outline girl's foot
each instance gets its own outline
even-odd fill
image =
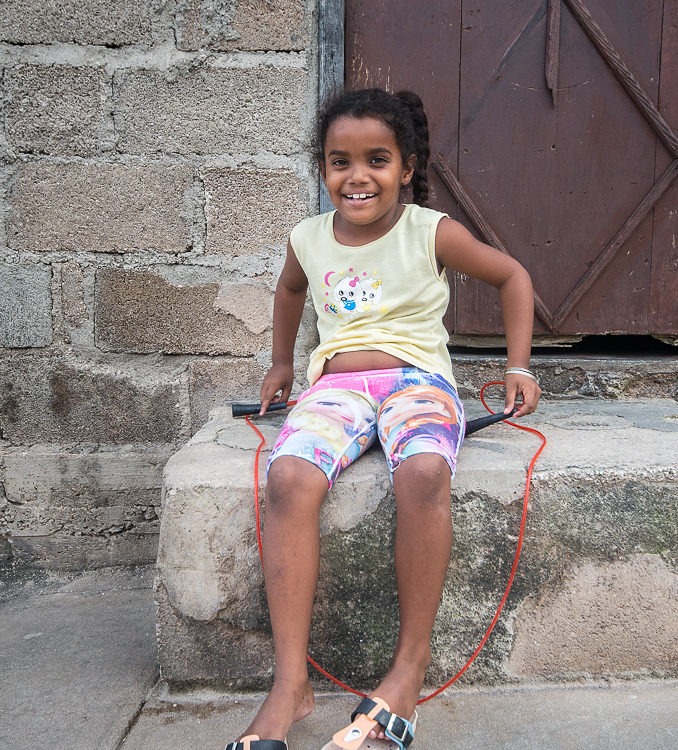
[[[390,711],[408,720],[413,716],[423,683],[430,658],[428,657],[411,663],[401,659],[395,661],[379,686],[370,693],[370,697],[379,697],[389,705]],[[377,726],[368,734],[372,738],[385,739],[383,727]]]
[[[238,739],[251,734],[259,735],[260,739],[285,740],[290,727],[293,723],[306,717],[314,709],[314,694],[307,678],[304,683],[294,683],[280,680],[274,682],[273,687],[253,720],[242,735]]]

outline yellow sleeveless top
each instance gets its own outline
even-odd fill
[[[307,277],[316,313],[320,344],[312,353],[307,374],[311,385],[320,377],[325,361],[337,353],[362,350],[381,350],[428,372],[440,374],[456,388],[447,346],[448,335],[442,320],[449,301],[449,287],[445,271],[438,273],[435,255],[435,236],[438,223],[446,214],[408,203],[397,222],[385,235],[363,246],[353,247],[339,244],[334,237],[333,222],[335,211],[305,219],[293,229],[290,239],[291,245]]]

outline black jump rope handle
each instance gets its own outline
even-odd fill
[[[258,415],[261,409],[261,402],[257,403],[236,403],[232,404],[232,417],[241,417],[251,415]],[[266,413],[287,408],[287,402],[273,402],[269,404]]]
[[[515,414],[518,408],[514,408],[509,414],[500,413],[492,414],[466,422],[465,436],[467,436],[485,427],[509,418]],[[232,417],[241,417],[249,415],[258,415],[261,409],[261,403],[250,403],[246,404],[232,404]],[[281,410],[287,408],[287,402],[274,402],[269,404],[266,412]]]

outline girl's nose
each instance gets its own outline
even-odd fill
[[[354,164],[350,177],[352,182],[365,182],[367,179],[367,170],[365,165],[359,164]]]

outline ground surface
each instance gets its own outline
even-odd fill
[[[151,568],[98,570],[80,574],[6,573],[0,584],[0,706],[0,746],[5,750],[155,750],[159,748],[219,750],[245,726],[262,697],[199,693],[170,695],[158,678],[155,655],[155,634]],[[645,681],[641,682],[544,686],[483,690],[454,690],[421,706],[418,732],[413,748],[432,750],[484,748],[574,750],[578,748],[668,750],[678,746],[678,682]],[[318,750],[347,720],[355,701],[351,695],[321,694],[315,713],[292,729],[288,739],[291,750]]]

